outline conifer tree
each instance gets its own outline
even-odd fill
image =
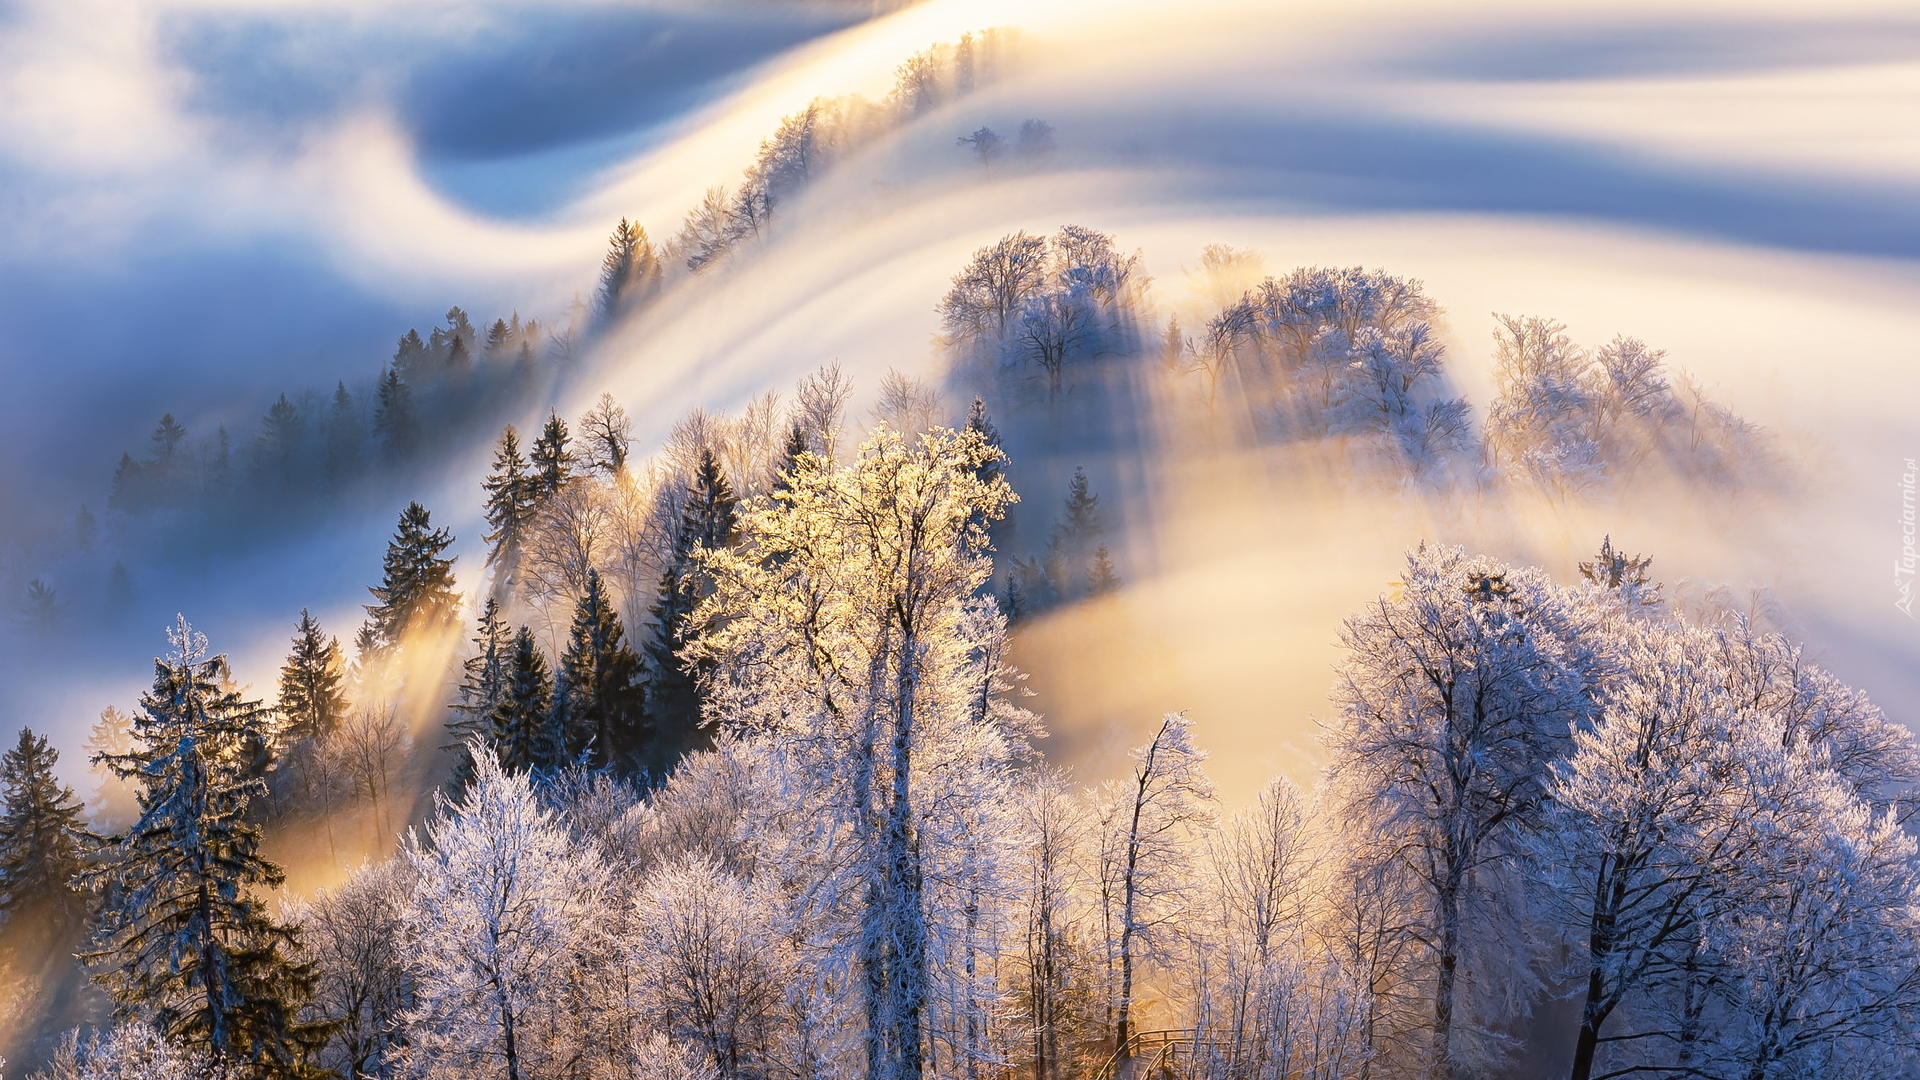
[[[304,426],[297,407],[282,393],[263,419],[261,432],[256,446],[258,467],[270,485],[283,484],[291,479],[298,465]]]
[[[555,712],[565,717],[568,727],[561,732],[570,758],[577,758],[590,750],[593,762],[601,767],[630,765],[642,743],[644,691],[640,658],[626,643],[623,627],[597,570],[589,569],[586,590],[577,603],[567,648],[562,657],[560,685],[565,700]]]
[[[514,643],[509,630],[501,618],[499,603],[490,597],[483,606],[473,640],[476,650],[463,664],[463,677],[458,691],[460,699],[448,707],[455,715],[447,723],[449,742],[443,747],[455,756],[453,782],[454,788],[464,787],[471,778],[473,762],[467,746],[476,738],[485,743],[491,740],[494,712],[507,696]]]
[[[971,404],[965,424],[965,429],[978,434],[984,444],[996,452],[985,459],[975,470],[983,483],[990,483],[999,478],[1004,470],[1005,457],[1001,452],[1001,440],[997,428],[990,419],[984,400],[976,395]]]
[[[260,830],[248,820],[248,808],[265,786],[246,771],[245,746],[264,735],[269,711],[232,689],[225,655],[207,656],[206,639],[180,618],[170,636],[172,651],[157,662],[154,686],[142,699],[133,751],[104,758],[118,773],[139,783],[141,818],[111,853],[100,882],[113,902],[102,912],[94,948],[85,957],[113,998],[119,1018],[148,1021],[164,1037],[192,1045],[261,1077],[317,1077],[325,1074],[308,1064],[324,1039],[325,1027],[299,1019],[316,979],[311,967],[294,961],[298,931],[271,918],[267,895],[284,881],[280,869],[259,854]]]
[[[455,335],[450,341],[445,362],[448,373],[456,375],[466,374],[471,369],[471,354],[465,338]]]
[[[493,471],[482,484],[486,493],[485,518],[491,530],[483,539],[489,544],[487,565],[494,569],[495,595],[500,595],[512,580],[522,541],[533,517],[538,498],[538,478],[531,474],[528,461],[521,453],[516,429],[510,424],[503,429],[495,454]]]
[[[392,465],[406,459],[414,452],[417,434],[410,386],[402,378],[397,367],[388,370],[378,384],[374,427],[381,440],[382,450],[387,462]]]
[[[128,453],[124,452],[116,468],[108,500],[108,508],[124,511],[138,510],[146,504],[147,496],[145,468]]]
[[[78,925],[85,909],[72,882],[81,871],[88,834],[81,820],[82,808],[71,788],[59,782],[53,771],[58,757],[45,738],[23,727],[17,745],[0,757],[0,921],[26,911],[44,912],[62,929]]]
[[[366,606],[372,643],[378,648],[392,648],[410,631],[438,632],[451,627],[458,618],[459,595],[453,591],[453,559],[440,556],[454,540],[447,529],[431,527],[429,511],[414,501],[401,514],[394,539],[390,541],[383,563],[383,583],[368,590],[380,603]]]
[[[716,551],[733,545],[737,530],[737,501],[712,450],[704,448],[688,488],[685,507],[663,575],[659,599],[651,609],[656,621],[656,635],[648,647],[650,728],[654,743],[648,755],[654,767],[664,768],[698,742],[702,703],[698,670],[689,670],[680,655],[697,633],[692,614],[708,591],[693,560],[696,549]]]
[[[1088,571],[1088,590],[1090,595],[1102,595],[1113,591],[1119,587],[1119,577],[1108,550],[1104,545],[1095,549]]]
[[[326,639],[319,622],[303,607],[288,658],[281,670],[278,710],[282,716],[284,738],[291,742],[314,742],[331,735],[348,714],[349,704],[343,691],[344,663],[337,638]]]
[[[329,412],[326,443],[325,475],[330,482],[338,483],[352,474],[357,468],[362,432],[351,395],[340,380],[333,396]]]
[[[1652,607],[1660,604],[1659,585],[1651,580],[1649,572],[1652,558],[1647,556],[1630,556],[1613,548],[1609,534],[1603,538],[1603,542],[1594,560],[1578,563],[1578,569],[1584,579],[1617,595],[1630,606]]]
[[[232,477],[231,456],[231,440],[228,432],[224,425],[217,427],[214,453],[207,467],[205,481],[206,490],[213,492],[226,492],[230,487]]]
[[[1085,580],[1083,569],[1104,527],[1098,496],[1092,493],[1084,468],[1077,466],[1070,482],[1061,517],[1057,523],[1048,545],[1047,568],[1051,579],[1063,594]]]
[[[775,470],[772,490],[776,493],[791,491],[791,475],[799,467],[801,459],[810,449],[805,430],[800,423],[794,422],[789,427],[787,438],[783,446],[780,459]]]
[[[530,454],[531,464],[534,470],[537,496],[542,498],[560,489],[571,479],[575,458],[569,448],[569,435],[565,422],[555,413],[551,413]]]
[[[401,380],[416,378],[424,373],[423,362],[429,354],[428,346],[415,329],[410,329],[399,339],[393,359],[392,369]]]
[[[138,814],[131,785],[117,775],[106,760],[109,756],[128,753],[133,747],[132,717],[109,705],[101,713],[83,746],[91,772],[96,776],[96,784],[91,802],[95,827],[104,833],[117,833],[131,823]]]
[[[552,771],[562,763],[561,750],[553,728],[553,683],[546,659],[529,628],[522,627],[516,632],[509,657],[504,695],[496,705],[491,716],[491,743],[503,769],[510,771]]]
[[[660,260],[642,225],[622,218],[610,238],[609,250],[604,260],[597,298],[597,318],[603,324],[611,322],[635,302],[643,298],[659,285],[662,273]]]

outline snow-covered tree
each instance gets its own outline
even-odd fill
[[[1333,777],[1349,826],[1375,838],[1358,856],[1408,877],[1424,905],[1417,924],[1407,929],[1425,954],[1420,971],[1431,1007],[1429,1057],[1437,1076],[1473,1066],[1497,1049],[1483,1034],[1522,1006],[1532,971],[1517,928],[1523,910],[1515,883],[1517,844],[1537,827],[1551,762],[1564,753],[1575,725],[1586,723],[1603,669],[1583,631],[1591,616],[1579,598],[1558,588],[1536,571],[1511,568],[1449,548],[1423,548],[1409,556],[1401,586],[1346,622],[1341,638],[1348,652],[1333,694],[1341,719],[1332,732]]]
[[[1064,772],[1042,767],[1027,777],[1013,800],[1020,819],[1018,860],[1021,946],[1013,958],[1017,969],[1014,1003],[1030,1045],[1023,1048],[1030,1060],[1032,1080],[1054,1080],[1066,1074],[1078,1051],[1103,1039],[1097,946],[1089,932],[1088,878],[1082,858],[1091,832],[1091,820]]]
[[[786,991],[798,978],[795,954],[783,931],[784,918],[779,899],[763,885],[738,878],[704,855],[672,860],[654,869],[635,898],[633,932],[627,941],[642,1010],[659,1031],[678,1042],[698,1047],[721,1080],[761,1077],[776,1070],[786,1026]]]
[[[1112,1045],[1116,1052],[1126,1053],[1133,1030],[1136,984],[1142,963],[1170,956],[1177,943],[1177,926],[1194,898],[1190,858],[1199,835],[1213,825],[1214,786],[1202,767],[1207,755],[1193,744],[1191,720],[1184,712],[1165,715],[1150,741],[1128,752],[1132,765],[1127,780],[1110,782],[1102,789],[1098,803],[1099,887],[1108,961]]]
[[[925,1073],[930,980],[927,871],[933,854],[921,841],[954,820],[929,821],[942,808],[929,792],[964,792],[967,773],[1001,769],[1013,750],[997,716],[977,717],[966,675],[974,645],[966,636],[966,601],[991,575],[980,518],[992,520],[1012,497],[1004,482],[978,479],[982,460],[996,455],[976,433],[935,429],[913,446],[883,427],[844,468],[808,454],[788,480],[789,489],[745,512],[738,548],[700,551],[697,562],[713,576],[714,591],[695,616],[713,627],[689,651],[716,664],[713,715],[728,727],[762,733],[789,763],[785,772],[815,804],[817,842],[838,849],[855,923],[840,954],[859,975],[867,1073],[888,1080],[916,1079]]]
[[[1541,893],[1545,911],[1578,942],[1569,974],[1582,988],[1582,1009],[1570,1078],[1590,1078],[1615,1010],[1673,979],[1690,959],[1720,897],[1722,873],[1754,854],[1755,835],[1738,813],[1740,774],[1729,764],[1743,724],[1708,634],[1665,623],[1630,629],[1622,661],[1625,677],[1593,727],[1574,731],[1572,754],[1554,770],[1543,829],[1528,840],[1546,884]]]
[[[264,793],[260,779],[248,775],[246,746],[262,736],[268,711],[231,688],[225,655],[207,656],[206,639],[180,618],[169,635],[172,651],[157,662],[154,686],[143,697],[132,752],[105,758],[119,773],[140,783],[141,818],[111,852],[101,873],[110,905],[101,914],[97,940],[86,958],[111,995],[120,1018],[146,1020],[162,1035],[266,1076],[316,1076],[312,1060],[325,1028],[298,1018],[312,992],[314,971],[295,959],[297,931],[272,919],[263,893],[282,884],[281,870],[259,854],[260,832],[246,817],[249,804]]]
[[[517,1080],[551,1076],[574,1056],[566,992],[574,967],[592,946],[607,881],[597,862],[579,857],[565,831],[539,803],[526,772],[506,772],[484,747],[474,747],[475,779],[457,799],[442,798],[424,839],[411,839],[405,853],[417,880],[405,915],[416,1004],[406,1017],[411,1040],[404,1053],[414,1074],[434,1078],[500,1077]]]
[[[123,1022],[82,1037],[80,1029],[71,1030],[54,1051],[45,1069],[35,1075],[35,1080],[251,1080],[245,1070],[235,1064],[212,1056],[207,1050],[165,1036],[145,1023]]]
[[[291,914],[302,926],[302,954],[318,971],[311,1013],[332,1028],[319,1062],[350,1079],[392,1076],[406,1032],[401,1020],[414,1003],[406,916],[414,885],[412,863],[398,858],[378,863],[364,863],[339,884],[296,906]]]

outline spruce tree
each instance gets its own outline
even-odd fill
[[[1064,594],[1086,580],[1084,568],[1104,528],[1098,495],[1092,494],[1084,468],[1077,466],[1071,479],[1062,514],[1049,541],[1047,556],[1047,571],[1057,589]]]
[[[307,609],[302,608],[289,655],[281,670],[278,710],[282,717],[284,739],[299,743],[317,742],[332,734],[347,715],[350,707],[343,689],[344,663],[337,638],[329,639]]]
[[[471,354],[465,338],[455,335],[449,345],[445,362],[447,373],[454,375],[464,375],[471,370]]]
[[[1090,595],[1102,595],[1116,590],[1120,584],[1118,573],[1105,546],[1099,546],[1095,551],[1088,569],[1088,591]]]
[[[378,384],[374,427],[381,440],[382,452],[389,465],[405,461],[414,451],[417,439],[417,433],[410,388],[397,367],[388,369]]]
[[[810,450],[804,427],[796,421],[790,425],[773,480],[772,489],[776,494],[791,491],[791,477],[800,465],[802,457]]]
[[[622,218],[610,238],[609,250],[604,259],[597,298],[597,319],[603,325],[613,320],[636,301],[643,298],[658,285],[662,275],[660,260],[643,227],[638,223]]]
[[[107,834],[118,834],[138,817],[132,785],[117,775],[106,760],[109,756],[128,753],[133,747],[132,717],[109,705],[101,713],[82,748],[86,753],[90,771],[96,778],[91,800],[92,820],[96,829]]]
[[[398,528],[383,560],[383,583],[368,590],[380,603],[366,606],[372,643],[382,650],[397,645],[409,631],[440,632],[452,626],[458,618],[459,595],[453,591],[453,559],[440,556],[454,540],[447,529],[431,527],[429,510],[412,501],[400,516]]]
[[[1613,548],[1610,535],[1603,537],[1603,542],[1594,560],[1580,562],[1577,569],[1583,578],[1604,590],[1614,593],[1630,606],[1654,607],[1661,604],[1660,586],[1652,581],[1649,571],[1652,560],[1650,556],[1630,556]]]
[[[45,913],[60,930],[79,925],[85,908],[73,880],[80,874],[89,836],[82,822],[82,807],[71,788],[59,782],[53,771],[59,757],[45,738],[23,727],[17,745],[0,757],[0,920],[8,920],[23,912]]]
[[[337,484],[351,476],[357,470],[359,450],[362,439],[361,427],[351,395],[340,380],[333,396],[328,418],[326,445],[325,474],[328,481]]]
[[[491,741],[494,711],[507,696],[514,643],[508,628],[501,619],[499,603],[490,597],[484,604],[473,640],[476,650],[463,664],[463,679],[458,689],[459,699],[449,706],[454,715],[446,724],[449,740],[443,748],[454,755],[452,784],[456,789],[464,787],[472,776],[473,762],[466,745],[472,740]]]
[[[571,478],[575,458],[569,448],[569,436],[566,424],[556,413],[551,413],[529,455],[534,472],[537,497],[543,497],[561,489]]]
[[[987,456],[975,468],[975,473],[983,483],[991,483],[1003,474],[1006,460],[1001,450],[1001,440],[997,428],[990,419],[984,400],[976,395],[970,407],[965,425],[965,429],[979,434],[984,444],[996,452]]]
[[[553,772],[562,762],[562,752],[553,729],[553,683],[546,659],[529,628],[521,627],[516,633],[509,658],[504,697],[496,704],[491,717],[491,743],[503,769],[515,771]]]
[[[577,758],[590,751],[592,762],[601,767],[631,765],[644,743],[644,692],[640,657],[626,644],[624,630],[597,570],[589,569],[586,590],[577,603],[566,651],[562,655],[560,684],[564,701],[555,712],[565,718],[567,726],[562,732],[569,758]]]
[[[269,711],[232,689],[225,655],[206,656],[206,640],[181,619],[170,635],[173,649],[157,661],[153,688],[143,696],[133,751],[104,757],[120,775],[139,783],[141,816],[103,867],[101,884],[112,902],[103,910],[93,949],[84,957],[114,1000],[119,1017],[146,1021],[162,1034],[264,1077],[317,1077],[325,1074],[309,1063],[327,1034],[324,1026],[299,1019],[315,985],[314,969],[297,961],[297,930],[271,918],[268,895],[284,881],[280,869],[259,854],[260,830],[248,820],[249,805],[263,794],[264,784],[247,774],[245,747],[265,734]]]
[[[532,520],[538,499],[538,480],[530,471],[529,462],[521,453],[516,429],[510,424],[503,428],[495,453],[493,470],[482,484],[486,493],[485,520],[492,531],[482,537],[489,546],[487,565],[495,570],[495,594],[500,595],[511,580],[522,540]]]
[[[429,354],[428,346],[415,329],[411,329],[399,339],[393,359],[392,369],[401,380],[414,379],[424,374],[424,362]]]
[[[652,608],[657,632],[648,648],[649,672],[648,702],[652,742],[643,759],[648,768],[663,769],[700,741],[699,725],[702,707],[699,669],[689,670],[680,657],[683,650],[699,634],[692,615],[708,590],[692,557],[697,548],[716,550],[732,546],[737,532],[737,502],[712,450],[704,449],[689,485],[685,507],[663,574],[659,598]]]
[[[108,500],[109,509],[131,512],[144,508],[148,501],[147,473],[145,468],[128,453],[124,452],[116,468]]]
[[[269,486],[284,484],[292,479],[297,469],[304,431],[303,421],[296,406],[282,393],[263,419],[261,432],[256,443],[256,459],[260,473]]]

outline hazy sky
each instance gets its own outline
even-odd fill
[[[1920,711],[1920,627],[1891,609],[1898,463],[1920,451],[1912,388],[1920,333],[1920,18],[1908,4],[1521,2],[938,0],[868,20],[865,8],[776,2],[304,3],[297,0],[0,0],[0,512],[14,528],[100,501],[120,451],[139,448],[160,411],[249,431],[275,393],[370,378],[408,326],[428,327],[451,302],[480,314],[554,315],[591,287],[606,231],[624,214],[665,235],[706,185],[733,179],[779,116],[817,94],[882,91],[899,59],[970,28],[1018,26],[1030,46],[1017,77],[908,127],[807,194],[767,248],[712,287],[689,290],[639,331],[614,337],[564,405],[613,389],[651,439],[693,404],[723,407],[837,357],[860,377],[928,365],[933,303],[968,252],[1010,230],[1084,222],[1141,247],[1164,308],[1188,304],[1181,271],[1207,242],[1257,247],[1271,266],[1365,263],[1423,279],[1445,308],[1458,381],[1485,407],[1491,311],[1556,315],[1588,344],[1634,332],[1713,384],[1723,398],[1789,436],[1818,479],[1807,504],[1750,509],[1751,523],[1682,521],[1671,506],[1632,507],[1625,522],[1561,521],[1508,538],[1513,551],[1563,559],[1599,529],[1637,526],[1677,573],[1779,591],[1833,664],[1905,719]],[[1189,592],[1147,568],[1133,595],[1139,617],[1205,640],[1209,627],[1264,627],[1292,665],[1222,690],[1219,657],[1247,654],[1197,649],[1151,694],[1284,725],[1295,740],[1326,683],[1336,619],[1393,575],[1390,556],[1432,521],[1317,515],[1313,538],[1188,558]],[[260,682],[302,604],[350,620],[392,515],[387,510],[172,586],[157,607],[198,602]],[[1046,172],[985,180],[953,140],[984,122],[1007,132],[1032,115],[1054,124],[1062,149]],[[83,718],[140,684],[145,660],[117,643],[79,689],[0,694],[0,709]],[[470,524],[478,506],[467,482],[436,494],[449,520]],[[1304,569],[1330,546],[1346,554],[1333,586]],[[1281,530],[1265,501],[1235,518],[1256,535]],[[1268,583],[1251,592],[1224,579],[1232,565],[1262,566]],[[1085,701],[1055,711],[1100,723]],[[1339,545],[1339,530],[1369,531],[1365,544]]]

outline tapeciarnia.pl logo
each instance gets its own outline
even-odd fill
[[[1895,586],[1897,597],[1894,605],[1910,618],[1914,618],[1913,603],[1913,587],[1916,568],[1916,520],[1915,494],[1917,469],[1915,458],[1906,458],[1900,484],[1902,500],[1900,523],[1902,534],[1902,554],[1895,564]]]

